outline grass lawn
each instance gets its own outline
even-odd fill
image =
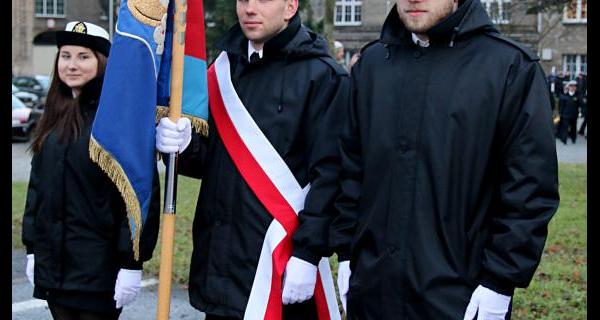
[[[549,233],[540,265],[528,289],[516,289],[514,299],[514,319],[545,319],[552,320],[587,319],[587,164],[575,165],[561,163],[559,169],[559,188],[561,200],[559,209],[549,226]]]
[[[587,319],[587,168],[587,164],[560,164],[559,170],[561,203],[558,211],[549,226],[549,234],[540,265],[528,289],[519,289],[515,290],[513,319],[553,319]],[[179,176],[178,191],[175,251],[173,270],[173,277],[175,284],[185,287],[188,276],[188,268],[191,255],[192,242],[191,228],[200,182],[194,179]],[[27,182],[12,182],[12,199],[13,249],[23,249],[20,239],[22,214],[25,200]],[[145,264],[145,277],[158,276],[160,253],[160,240],[153,258]],[[337,267],[336,258],[332,257],[332,271],[336,273]]]

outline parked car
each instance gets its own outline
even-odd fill
[[[31,138],[31,133],[37,124],[43,112],[37,108],[30,108],[25,105],[18,97],[13,94],[12,97],[12,140],[20,140],[27,141]]]
[[[40,101],[39,97],[35,94],[28,92],[22,91],[19,89],[13,84],[12,87],[12,94],[14,95],[22,101],[26,106],[31,108],[36,107],[39,105]]]
[[[13,84],[21,90],[23,91],[30,92],[35,94],[39,97],[42,102],[44,101],[48,91],[50,84],[50,79],[48,76],[40,75],[36,75],[32,76],[17,76],[13,78]]]

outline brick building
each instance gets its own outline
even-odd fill
[[[562,71],[569,74],[569,79],[574,79],[578,73],[583,73],[587,74],[587,0],[571,0],[571,5],[561,13],[553,13],[544,15],[541,21],[542,27],[538,48],[541,58],[541,65],[547,73],[551,73],[553,68],[557,72]]]
[[[557,70],[570,71],[572,77],[579,72],[587,72],[587,0],[571,0],[571,4],[561,13],[550,12],[535,14],[526,14],[527,10],[536,0],[480,0],[485,7],[496,27],[507,36],[524,44],[539,54],[542,59],[541,64],[546,72],[550,74],[553,66]],[[347,62],[351,55],[369,42],[379,37],[381,27],[387,15],[395,3],[395,0],[335,0],[333,12],[334,30],[333,37],[345,45]],[[312,0],[311,6],[324,5],[324,0]]]
[[[12,71],[14,75],[31,74],[33,69],[31,59],[33,47],[32,41],[33,37],[33,0],[12,0]]]
[[[346,51],[346,61],[348,61],[353,53],[358,51],[366,44],[378,38],[384,21],[387,15],[395,3],[395,0],[335,0],[333,15],[334,30],[333,35],[334,39],[343,43]]]
[[[571,4],[561,13],[549,12],[542,14],[525,14],[527,7],[536,0],[481,0],[498,29],[508,36],[527,45],[540,55],[543,68],[549,74],[552,70],[568,72],[572,78],[579,72],[587,72],[587,0],[571,0]],[[12,0],[12,61],[14,74],[49,74],[52,66],[52,60],[56,51],[54,46],[52,31],[61,30],[69,20],[82,19],[102,26],[108,30],[108,0]],[[367,43],[378,38],[383,21],[397,0],[330,0],[333,5],[334,39],[342,42],[346,49],[346,59],[349,60],[351,55]],[[317,21],[324,17],[326,0],[310,0],[313,18]],[[120,1],[116,1],[115,12]]]
[[[108,30],[108,5],[110,0],[12,0],[13,16],[13,50],[12,54],[13,74],[18,75],[38,74],[47,75],[51,73],[56,52],[54,33],[57,30],[63,30],[68,21],[82,20],[99,25]]]

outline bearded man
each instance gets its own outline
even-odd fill
[[[510,317],[510,303],[515,287],[527,287],[539,263],[547,234],[547,226],[559,203],[556,153],[548,92],[544,74],[535,55],[521,45],[502,36],[495,28],[479,0],[398,0],[384,23],[380,39],[366,46],[351,73],[351,94],[347,123],[341,138],[342,165],[341,192],[335,203],[339,213],[332,226],[331,241],[340,259],[338,281],[343,305],[348,298],[347,319],[504,319]]]

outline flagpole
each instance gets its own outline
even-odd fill
[[[160,263],[158,295],[157,316],[158,320],[169,320],[171,290],[174,240],[175,226],[175,209],[177,172],[176,168],[177,160],[177,153],[170,153],[167,165],[165,195],[165,204],[163,214]],[[181,117],[181,110],[183,79],[183,68],[184,48],[187,6],[186,5],[187,0],[175,0],[175,9],[173,35],[172,60],[171,75],[171,93],[169,109],[169,119],[175,123]]]

